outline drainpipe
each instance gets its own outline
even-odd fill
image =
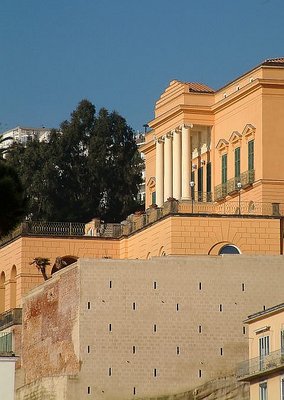
[[[284,219],[282,216],[280,219],[280,255],[283,255],[283,244],[284,228]]]

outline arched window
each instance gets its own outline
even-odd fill
[[[241,254],[240,250],[235,246],[230,244],[227,244],[225,245],[220,249],[218,254],[220,255],[227,254]]]
[[[10,308],[15,308],[16,306],[16,298],[17,288],[17,284],[16,280],[17,270],[15,265],[14,264],[11,271],[10,282]]]
[[[6,311],[5,310],[5,274],[3,271],[0,276],[0,312]]]

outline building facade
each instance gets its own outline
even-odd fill
[[[4,150],[8,148],[12,143],[17,142],[26,145],[27,142],[36,138],[40,141],[48,141],[49,139],[50,129],[42,127],[43,128],[24,127],[18,126],[18,127],[11,129],[0,134],[0,149]]]
[[[236,363],[248,357],[249,335],[243,320],[246,315],[264,306],[268,308],[282,298],[284,272],[282,256],[228,256],[157,257],[150,260],[104,260],[82,259],[58,272],[48,281],[34,289],[25,297],[23,307],[22,346],[21,368],[24,382],[17,391],[17,400],[31,400],[40,387],[47,398],[60,399],[111,399],[154,398],[187,391],[213,379],[230,375],[235,369]]]
[[[146,136],[145,144],[141,147],[146,159],[146,207],[154,203],[161,207],[168,198],[174,197],[178,200],[188,200],[192,198],[198,202],[223,201],[236,201],[240,191],[247,208],[253,208],[255,203],[275,203],[275,208],[284,201],[284,175],[280,167],[284,148],[283,135],[284,117],[282,111],[284,104],[284,58],[268,60],[216,91],[203,84],[172,81],[156,103],[155,110],[155,118],[148,124],[152,129]]]
[[[249,348],[249,360],[240,364],[238,371],[239,379],[250,383],[250,399],[255,400],[284,399],[284,303],[277,305],[249,316],[245,322],[248,326]]]

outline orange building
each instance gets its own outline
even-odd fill
[[[56,256],[71,256],[77,258],[149,259],[154,256],[193,255],[216,255],[228,252],[249,255],[283,255],[284,173],[281,164],[284,147],[284,141],[281,135],[284,124],[284,57],[266,61],[216,92],[202,84],[172,81],[156,103],[154,120],[150,122],[152,130],[146,134],[145,141],[139,148],[145,154],[146,176],[146,212],[132,215],[120,224],[103,224],[96,220],[86,224],[52,223],[26,223],[14,234],[0,242],[0,312],[20,306],[23,294],[44,280],[41,275],[30,262],[36,257],[50,257],[51,266],[47,269],[50,275]]]
[[[281,166],[284,147],[282,128],[284,124],[284,115],[282,111],[284,104],[284,58],[267,60],[220,89],[216,91],[203,84],[181,82],[174,79],[156,103],[154,120],[148,124],[153,129],[147,134],[145,143],[141,150],[144,152],[146,160],[146,207],[155,202],[160,207],[169,198],[173,197],[179,200],[194,200],[200,202],[215,201],[219,202],[236,200],[239,192],[242,198],[242,209],[253,208],[256,203],[273,203],[274,211],[278,211],[279,203],[284,203],[284,175]]]
[[[238,370],[239,380],[250,382],[250,400],[284,399],[284,303],[278,305],[251,315],[245,322],[248,324],[249,331],[248,335],[249,339],[249,360],[240,365]]]

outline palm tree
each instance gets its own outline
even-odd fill
[[[46,268],[49,264],[50,266],[50,259],[48,258],[41,257],[37,257],[29,264],[31,265],[35,264],[38,269],[39,270],[40,270],[44,278],[44,280],[48,280],[49,278],[46,273]]]

